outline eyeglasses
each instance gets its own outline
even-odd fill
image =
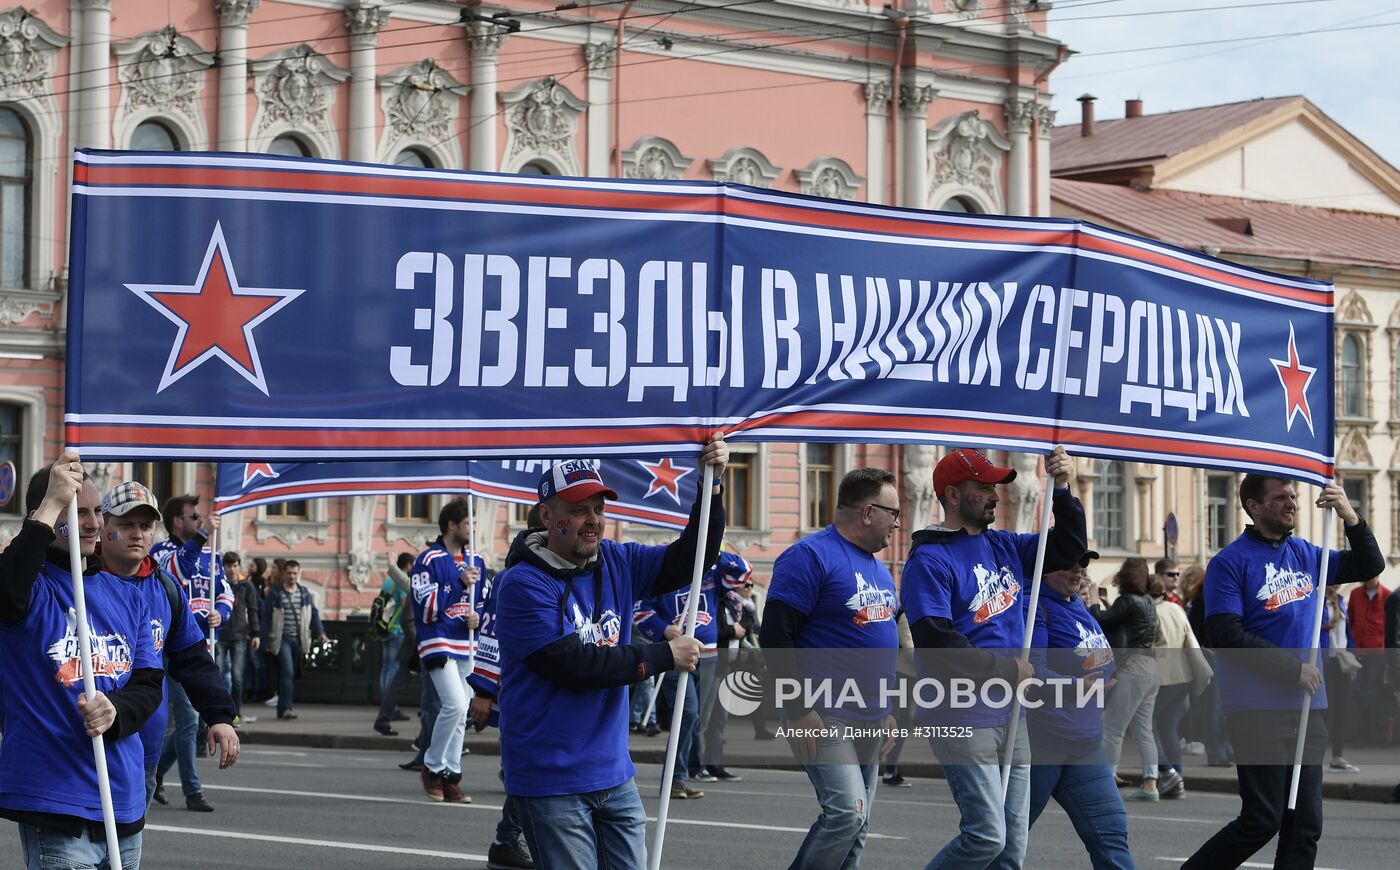
[[[873,502],[868,504],[868,506],[878,508],[881,510],[888,512],[894,521],[898,522],[902,514],[902,509],[889,507]]]
[[[1171,572],[1165,572],[1164,576],[1176,578],[1180,578],[1180,571],[1173,571]]]

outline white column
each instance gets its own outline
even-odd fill
[[[370,0],[353,0],[345,11],[351,51],[350,57],[351,75],[349,113],[348,153],[350,161],[365,162],[376,162],[375,134],[378,128],[375,100],[377,60],[376,56],[377,34],[390,15]]]
[[[81,130],[78,143],[83,147],[111,148],[110,81],[110,50],[111,0],[83,0],[83,37],[80,85],[82,90],[81,103]]]
[[[220,22],[219,45],[218,49],[219,79],[218,146],[221,151],[247,151],[247,25],[251,14],[262,0],[214,0]]]
[[[611,118],[615,108],[611,102],[611,89],[615,44],[611,42],[599,43],[590,43],[583,46],[588,71],[587,78],[587,100],[588,104],[587,131],[586,171],[589,176],[604,177],[610,175],[610,158],[614,145],[611,141]]]
[[[1030,164],[1030,131],[1035,105],[1032,101],[1013,99],[1006,100],[1004,105],[1007,129],[1011,142],[1007,182],[1008,186],[1008,212],[1016,215],[1031,215]]]
[[[1036,216],[1050,216],[1052,212],[1051,195],[1051,142],[1055,120],[1055,111],[1041,104],[1037,109],[1036,172]]]
[[[868,82],[864,85],[864,92],[867,103],[867,140],[866,183],[867,201],[873,203],[884,203],[887,197],[888,177],[886,172],[889,159],[888,127],[891,92],[891,81],[882,79]]]
[[[478,22],[467,25],[470,50],[471,89],[469,103],[469,169],[481,171],[497,171],[497,57],[505,38],[505,29],[500,26]]]
[[[900,90],[900,105],[903,147],[903,187],[900,204],[908,207],[924,209],[932,206],[927,202],[928,190],[927,140],[928,136],[928,107],[937,97],[936,88],[926,84],[902,84]]]

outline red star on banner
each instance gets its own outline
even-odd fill
[[[664,492],[671,497],[676,504],[680,505],[679,483],[686,475],[692,472],[694,468],[680,468],[673,465],[670,458],[666,457],[655,463],[640,460],[636,461],[651,475],[652,479],[644,498],[648,498],[659,492]]]
[[[301,289],[274,289],[239,287],[220,224],[216,224],[197,279],[192,285],[163,285],[129,284],[125,285],[177,326],[176,337],[157,391],[163,391],[210,358],[218,357],[266,395],[268,391],[252,330],[305,291]]]
[[[256,477],[261,476],[269,480],[275,479],[281,475],[274,471],[270,463],[246,463],[243,478],[243,486],[245,490]]]
[[[1285,393],[1285,414],[1289,432],[1295,419],[1300,413],[1313,433],[1313,423],[1307,397],[1307,391],[1316,372],[1316,368],[1302,365],[1298,357],[1294,329],[1290,321],[1290,330],[1286,360],[1270,359],[1276,370]]]

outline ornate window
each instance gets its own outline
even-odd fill
[[[1096,469],[1098,473],[1093,490],[1093,537],[1099,548],[1111,550],[1123,550],[1127,541],[1126,526],[1126,488],[1127,476],[1124,462],[1096,460]]]
[[[525,164],[518,169],[519,174],[525,175],[546,176],[554,176],[559,174],[553,167],[537,160]]]
[[[385,119],[377,152],[383,162],[393,161],[396,165],[430,168],[463,165],[458,124],[461,99],[469,90],[434,61],[429,59],[402,68],[379,78],[380,107]],[[407,151],[416,152],[425,161],[421,164],[405,164],[398,161]]]
[[[1339,444],[1337,462],[1336,480],[1343,488],[1356,511],[1365,519],[1371,520],[1370,509],[1372,505],[1373,478],[1378,470],[1371,455],[1364,430],[1353,427],[1344,434],[1338,433]],[[1345,549],[1347,543],[1344,535],[1342,521],[1338,517],[1337,540],[1339,545]]]
[[[207,71],[216,64],[213,53],[205,51],[193,40],[180,34],[173,25],[157,31],[149,32],[114,46],[115,65],[121,89],[113,121],[114,142],[131,142],[131,148],[139,150],[197,150],[207,147],[207,131],[202,103]],[[138,144],[137,132],[153,119],[158,119],[175,145],[161,148],[158,138],[148,145]]]
[[[0,107],[0,286],[18,288],[26,285],[28,273],[29,206],[32,177],[32,149],[29,128],[19,114],[8,108]]]
[[[14,464],[14,478],[10,483],[10,499],[0,507],[0,514],[11,516],[24,514],[24,492],[28,479],[28,474],[33,471],[27,467],[25,445],[26,426],[25,421],[26,407],[10,402],[0,402],[0,462],[8,461]]]
[[[281,502],[265,506],[264,511],[264,516],[269,519],[281,520],[304,521],[308,519],[308,502],[303,500]]]
[[[501,170],[509,172],[521,172],[525,166],[537,162],[555,171],[535,174],[581,175],[576,143],[579,117],[588,104],[551,77],[528,83],[513,91],[500,95],[507,134]]]
[[[729,149],[720,159],[707,161],[716,181],[724,183],[732,183],[764,188],[770,188],[781,173],[781,169],[773,164],[760,152],[753,148],[741,146]]]
[[[278,135],[269,145],[267,153],[281,156],[302,157],[308,157],[312,156],[310,149],[300,137],[290,134]]]
[[[1343,336],[1342,342],[1339,393],[1341,404],[1341,416],[1354,417],[1364,417],[1365,401],[1365,393],[1364,388],[1365,374],[1363,362],[1363,346],[1361,338],[1356,333],[1349,333]]]
[[[393,162],[397,166],[412,168],[434,168],[434,164],[431,158],[422,150],[418,148],[406,148],[398,153]]]
[[[981,118],[976,109],[943,120],[929,132],[929,187],[927,203],[944,203],[955,196],[975,205],[979,213],[999,213],[1004,211],[1001,184],[1002,164],[1012,144],[991,122]]]
[[[394,517],[402,522],[427,524],[434,520],[431,514],[430,495],[403,495],[394,497]]]
[[[272,53],[267,58],[249,63],[259,101],[249,140],[249,151],[268,151],[271,142],[285,133],[295,131],[316,156],[337,159],[340,152],[340,136],[334,125],[334,107],[338,85],[346,81],[350,75],[305,43]]]
[[[675,144],[664,138],[653,136],[644,136],[637,140],[630,149],[624,149],[622,153],[622,173],[624,178],[657,179],[680,179],[694,159],[683,155]]]
[[[954,196],[945,201],[942,205],[937,206],[936,210],[944,212],[976,214],[982,211],[975,202],[964,196]]]
[[[167,126],[159,121],[153,120],[148,120],[137,125],[132,134],[130,146],[132,150],[145,151],[177,151],[184,150],[174,132]]]

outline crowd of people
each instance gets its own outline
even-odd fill
[[[898,767],[899,749],[916,723],[942,768],[960,817],[956,837],[931,851],[928,868],[1024,867],[1033,827],[1052,798],[1065,809],[1095,868],[1134,867],[1125,802],[1186,798],[1184,754],[1204,754],[1210,766],[1235,766],[1242,809],[1185,863],[1190,868],[1238,867],[1277,836],[1276,867],[1312,867],[1322,829],[1321,766],[1355,773],[1342,752],[1355,741],[1382,740],[1400,664],[1400,602],[1375,580],[1385,564],[1371,532],[1338,486],[1326,486],[1316,503],[1341,517],[1349,547],[1329,554],[1320,667],[1307,662],[1320,549],[1292,534],[1300,504],[1292,482],[1246,474],[1238,496],[1251,525],[1204,566],[1127,558],[1112,579],[1116,595],[1092,582],[1085,512],[1068,487],[1074,461],[1059,447],[1046,459],[1054,524],[1042,536],[994,529],[999,488],[1017,474],[972,450],[952,450],[933,470],[943,523],[916,532],[898,584],[881,554],[904,521],[896,476],[880,468],[854,469],[840,481],[833,524],[792,544],[776,561],[762,601],[748,562],[723,546],[725,443],[711,438],[699,462],[715,470],[715,486],[698,494],[680,538],[662,547],[607,539],[606,503],[617,497],[589,461],[558,462],[539,480],[538,503],[498,572],[474,549],[475,523],[466,499],[449,500],[438,513],[439,536],[419,553],[399,553],[371,610],[371,631],[382,641],[381,703],[372,727],[387,736],[409,719],[396,703],[413,672],[423,677],[415,758],[400,766],[417,772],[427,800],[468,804],[461,767],[466,729],[499,728],[505,800],[488,857],[492,869],[646,866],[646,820],[628,747],[629,734],[657,735],[680,709],[670,800],[702,799],[700,784],[741,779],[723,763],[727,710],[716,702],[719,661],[760,660],[771,678],[809,679],[838,670],[868,691],[775,702],[770,691],[751,717],[755,738],[783,736],[811,783],[819,813],[791,862],[792,869],[860,866],[880,785],[909,786]],[[23,698],[24,710],[6,708],[0,754],[0,816],[18,822],[28,867],[102,866],[107,850],[92,768],[74,748],[103,738],[124,865],[136,866],[147,806],[167,800],[163,778],[177,764],[186,809],[209,812],[194,762],[203,751],[235,764],[248,704],[261,700],[295,720],[295,680],[310,647],[326,635],[297,563],[214,552],[217,516],[201,516],[198,498],[181,495],[160,506],[142,484],[127,481],[101,496],[70,453],[28,483],[25,524],[0,557],[0,698]],[[905,677],[1014,686],[1010,707],[976,694],[971,703],[912,710],[873,688]],[[82,695],[67,541],[75,534],[83,559],[97,696]],[[1309,696],[1313,707],[1296,810],[1286,813],[1299,706]],[[1044,687],[1059,679],[1101,689],[1098,706],[1045,703]],[[685,632],[692,563],[705,564],[693,635]],[[1119,776],[1123,741],[1136,747],[1141,770]],[[1030,601],[1038,549],[1044,560],[1040,598]],[[76,500],[80,525],[70,529],[64,510]]]

